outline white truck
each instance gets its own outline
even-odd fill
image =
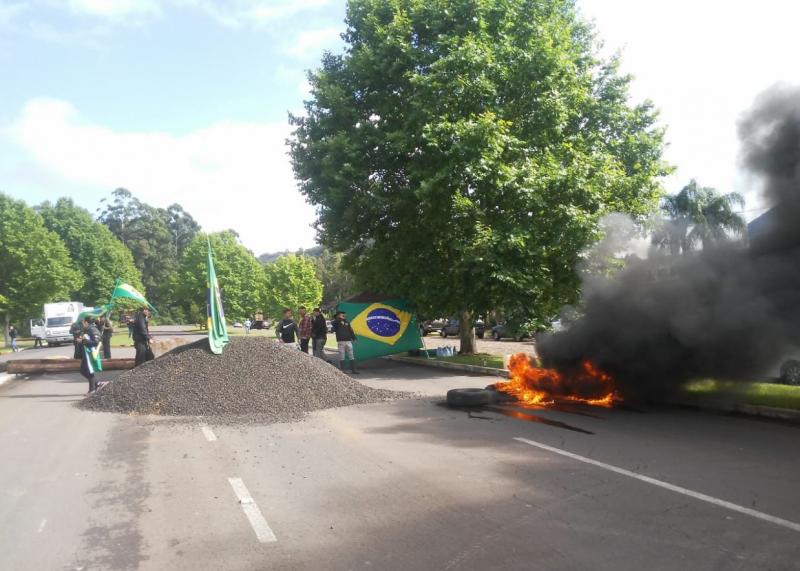
[[[69,302],[50,303],[44,305],[44,338],[49,346],[54,346],[64,343],[72,343],[73,339],[69,331],[70,327],[85,308],[82,302],[69,301]]]

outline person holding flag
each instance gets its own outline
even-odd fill
[[[91,316],[85,315],[82,319],[81,323],[84,330],[84,333],[81,339],[81,346],[83,350],[80,373],[89,381],[89,393],[91,394],[97,390],[97,381],[94,373],[102,370],[100,355],[101,335],[100,331],[95,324]]]

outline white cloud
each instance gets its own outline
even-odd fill
[[[20,14],[28,8],[28,4],[21,3],[0,3],[0,27],[9,24]]]
[[[800,50],[800,36],[795,32],[800,15],[800,4],[783,0],[761,0],[757,3],[732,3],[727,0],[673,0],[669,2],[643,2],[639,0],[580,0],[579,5],[588,16],[594,19],[600,36],[609,52],[622,49],[622,70],[635,76],[631,91],[637,100],[651,98],[661,110],[661,121],[668,126],[666,159],[679,168],[667,182],[669,191],[677,191],[692,178],[723,192],[738,191],[747,196],[746,216],[750,218],[759,214],[763,204],[752,184],[738,169],[738,151],[737,122],[742,113],[751,107],[757,94],[778,82],[800,83],[800,68],[796,63],[796,55]]]
[[[329,27],[320,29],[303,31],[294,39],[292,43],[284,46],[282,52],[297,58],[306,58],[312,56],[317,58],[322,50],[333,46],[340,42],[341,29],[337,27]]]
[[[306,204],[296,187],[285,144],[291,128],[285,123],[219,122],[178,137],[164,132],[119,132],[85,121],[69,102],[53,99],[35,99],[27,102],[17,120],[6,130],[11,141],[42,169],[68,183],[85,185],[88,189],[109,192],[118,186],[127,188],[144,201],[162,207],[177,201],[197,218],[205,230],[213,231],[232,228],[239,232],[244,244],[256,253],[311,246],[314,242],[312,207]],[[60,194],[54,187],[52,199]]]
[[[259,27],[278,19],[289,17],[302,12],[327,5],[332,0],[307,0],[303,1],[295,0],[172,0],[176,5],[194,7],[200,9],[219,23],[225,26],[234,28],[247,27]]]
[[[69,8],[75,13],[88,15],[113,20],[119,20],[133,16],[149,16],[161,14],[161,7],[158,0],[69,0]]]

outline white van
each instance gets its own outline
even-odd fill
[[[68,301],[70,302],[50,303],[44,305],[45,333],[45,339],[50,346],[57,345],[64,343],[71,343],[73,339],[69,332],[70,326],[74,323],[78,316],[84,309],[84,304],[80,302]]]

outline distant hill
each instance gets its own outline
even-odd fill
[[[292,252],[288,250],[280,252],[270,253],[266,253],[259,256],[258,259],[263,265],[274,261],[281,256],[292,253],[299,256],[304,255],[310,257],[318,257],[322,255],[324,249],[323,246],[317,246],[307,249],[302,249]]]

